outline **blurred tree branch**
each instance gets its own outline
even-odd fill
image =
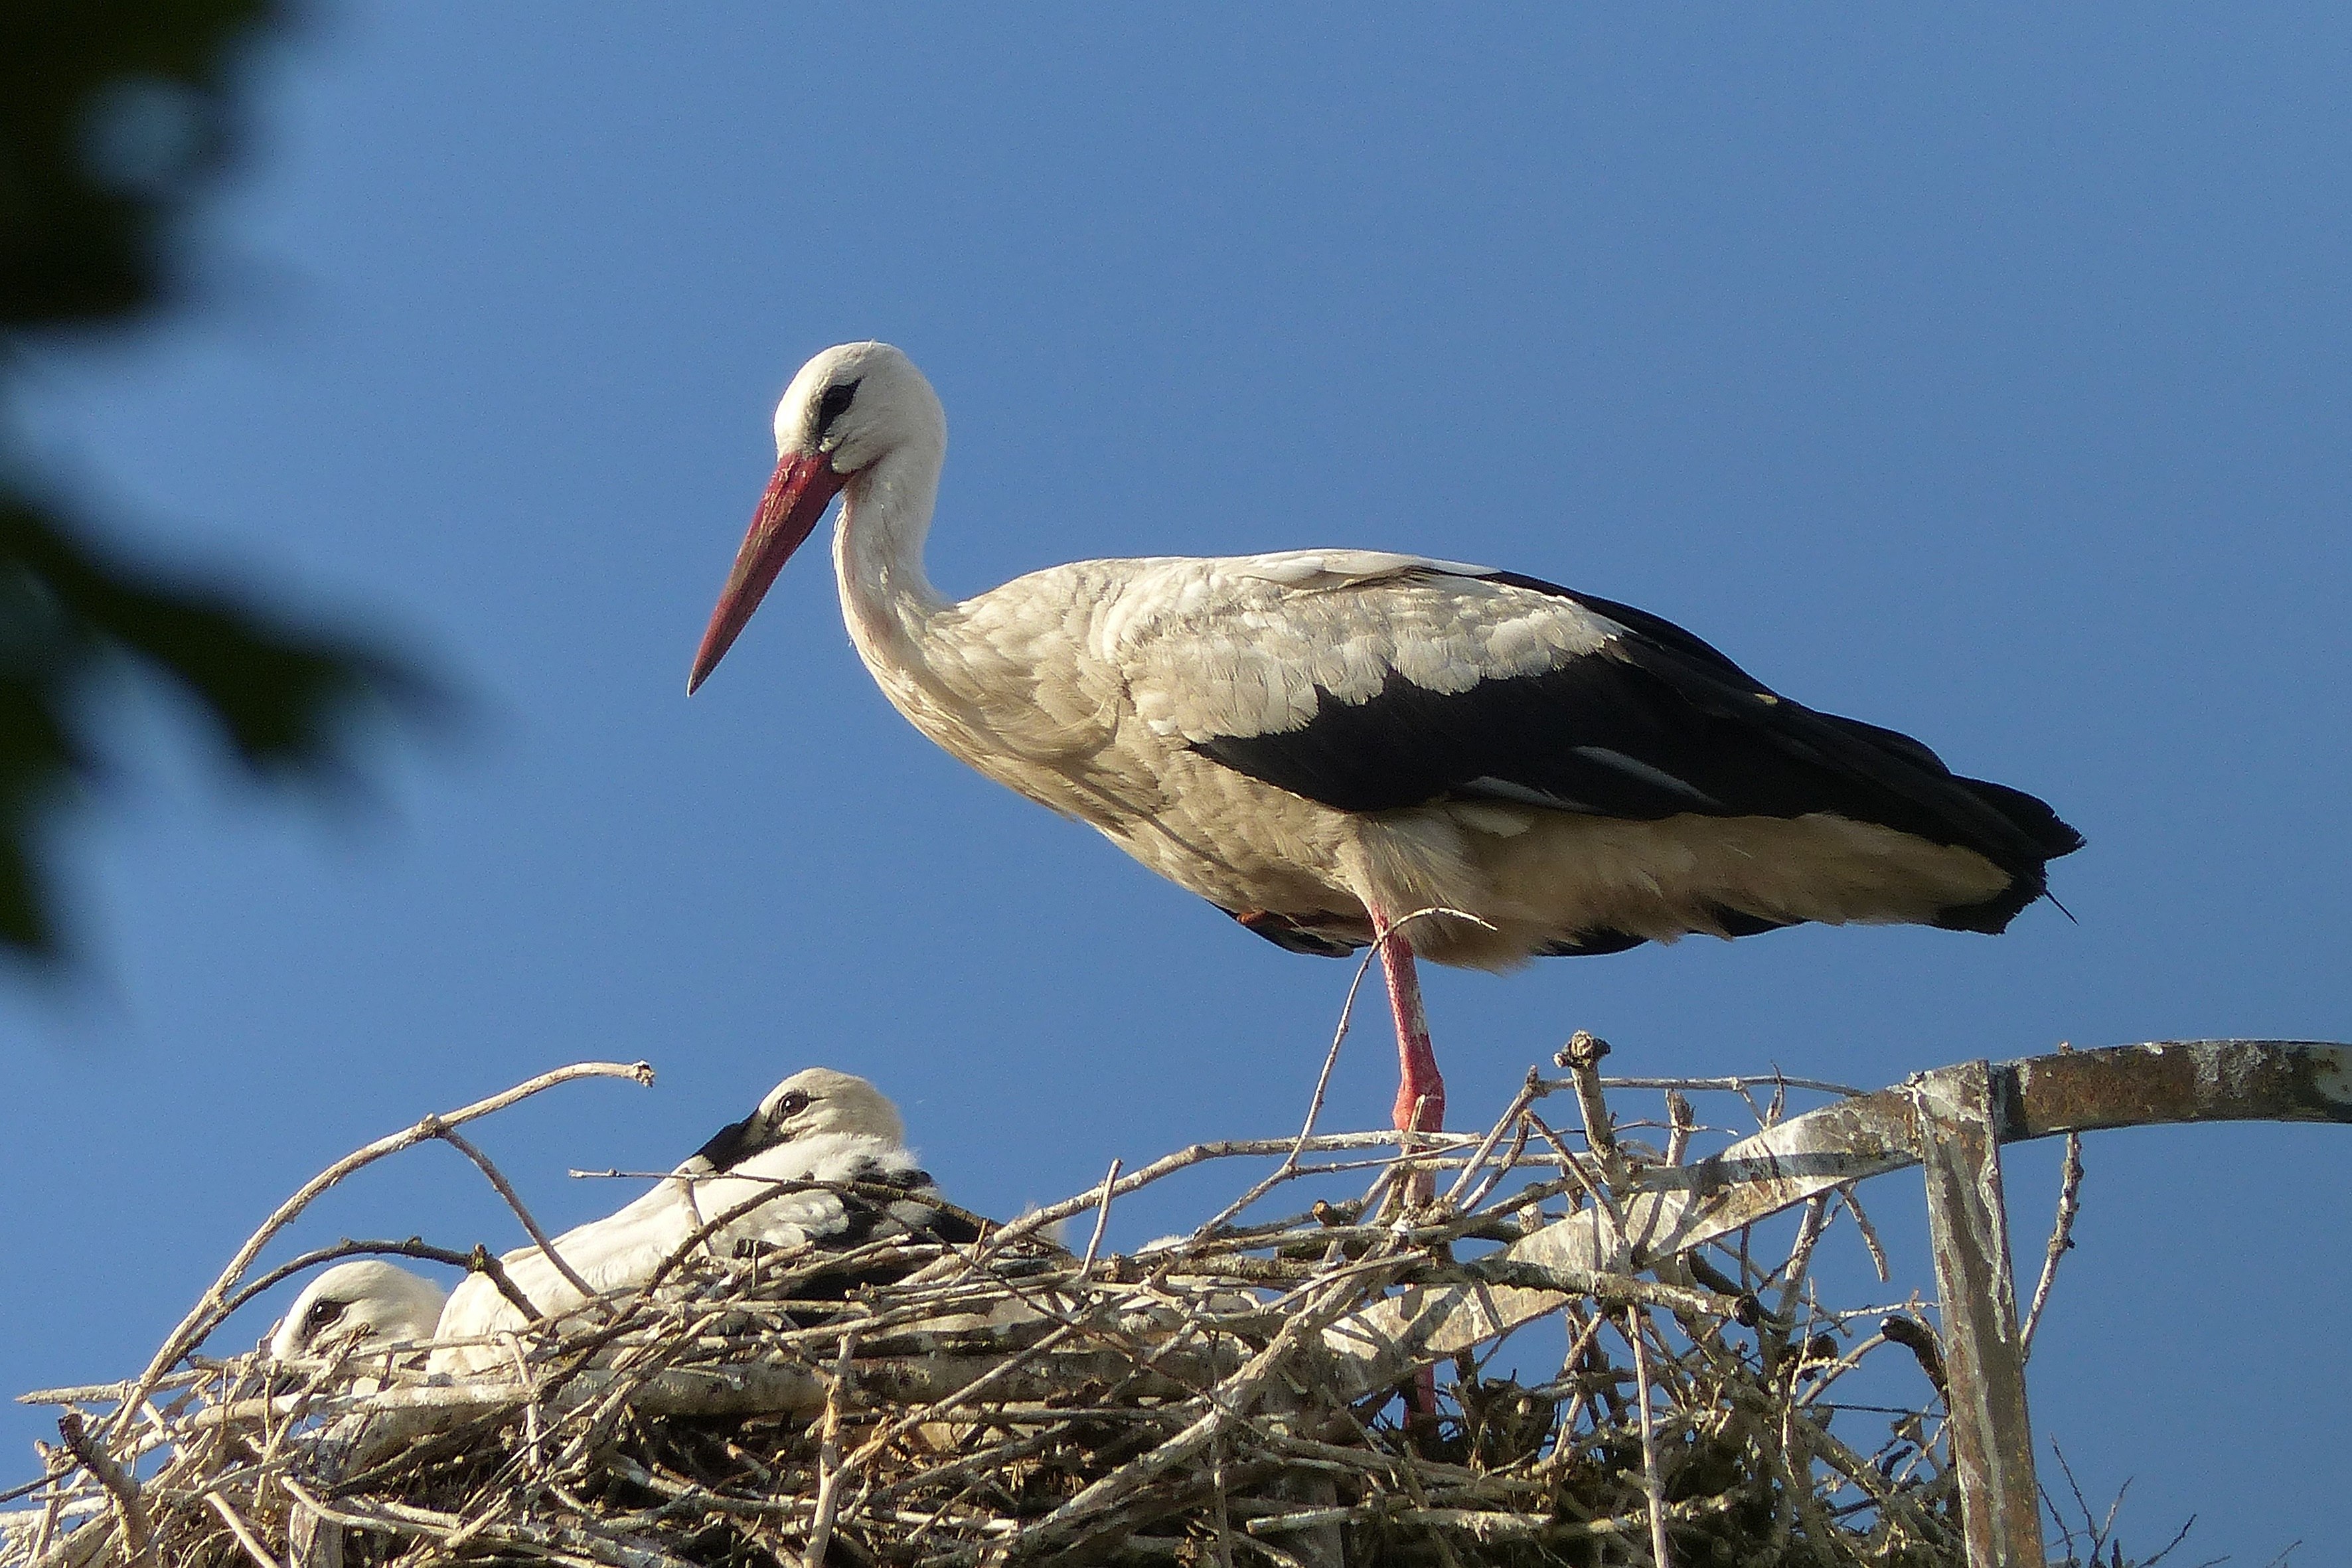
[[[121,662],[169,679],[216,724],[236,756],[257,776],[342,776],[351,718],[373,698],[414,707],[432,698],[425,679],[359,638],[307,630],[257,600],[136,565],[108,547],[34,473],[13,427],[13,395],[31,338],[138,325],[173,305],[183,220],[234,154],[239,55],[262,29],[284,18],[275,0],[0,0],[0,952],[52,965],[67,950],[45,851],[95,762],[102,672]]]

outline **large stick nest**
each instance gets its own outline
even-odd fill
[[[1932,1334],[1907,1307],[1841,1311],[1821,1300],[1808,1268],[1822,1237],[1845,1215],[1876,1253],[1852,1193],[1815,1199],[1773,1235],[1742,1231],[1639,1275],[1585,1280],[1531,1331],[1452,1359],[1434,1416],[1410,1415],[1396,1386],[1369,1391],[1343,1352],[1350,1316],[1416,1288],[1486,1280],[1525,1286],[1496,1255],[1502,1244],[1631,1186],[1708,1138],[1680,1092],[1666,1095],[1655,1146],[1549,1125],[1537,1076],[1486,1134],[1444,1135],[1407,1157],[1434,1187],[1417,1205],[1389,1133],[1202,1145],[958,1247],[928,1237],[877,1241],[856,1252],[678,1258],[652,1288],[608,1295],[507,1341],[504,1374],[459,1382],[383,1350],[311,1364],[194,1353],[282,1210],[140,1382],[30,1395],[68,1406],[45,1475],[0,1521],[0,1564],[262,1564],[502,1560],[625,1566],[1000,1563],[1640,1563],[1840,1565],[1957,1564],[1962,1558]],[[1111,1199],[1180,1169],[1236,1157],[1274,1168],[1195,1233],[1121,1256],[1097,1251]],[[1839,1385],[1888,1345],[1915,1410],[1840,1411]],[[1370,1174],[1370,1194],[1256,1220],[1263,1206]],[[1741,1121],[1778,1118],[1782,1093],[1742,1086]],[[1055,1221],[1096,1240],[1075,1252],[1047,1238]],[[405,1142],[443,1135],[456,1118],[428,1118]],[[1583,1119],[1601,1103],[1588,1069]]]

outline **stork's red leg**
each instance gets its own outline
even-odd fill
[[[1382,917],[1376,916],[1381,927],[1379,949],[1397,1033],[1401,1069],[1401,1085],[1393,1110],[1393,1125],[1400,1131],[1436,1131],[1443,1128],[1445,1097],[1444,1081],[1434,1058],[1410,942]]]
[[[1400,1088],[1393,1110],[1393,1125],[1400,1131],[1433,1131],[1443,1128],[1445,1096],[1443,1079],[1434,1058],[1411,944],[1385,916],[1376,911],[1380,953],[1395,1024],[1400,1055]],[[1433,1367],[1418,1368],[1406,1392],[1408,1427],[1434,1423],[1437,1412]],[[1426,1172],[1415,1173],[1400,1197],[1412,1205],[1426,1203],[1434,1191],[1433,1179]]]

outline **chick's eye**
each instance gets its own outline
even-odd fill
[[[818,405],[815,428],[817,436],[821,441],[828,435],[831,426],[850,407],[860,383],[849,382],[830,385],[822,395]]]
[[[794,1090],[788,1093],[779,1101],[778,1111],[780,1118],[788,1118],[799,1115],[806,1110],[810,1103],[810,1096],[803,1091]]]

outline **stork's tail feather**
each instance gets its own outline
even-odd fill
[[[1940,910],[1933,923],[1939,928],[1999,934],[2026,906],[2047,895],[2046,861],[2073,853],[2086,843],[2081,833],[2059,817],[2047,803],[2028,793],[1988,781],[1962,778],[1958,781],[1979,800],[1996,811],[2034,845],[2042,859],[2008,867],[2012,878],[2011,888],[1990,900]]]
[[[1989,781],[1963,778],[1958,781],[1986,805],[1999,812],[2019,830],[2033,841],[2045,859],[2063,857],[2084,847],[2085,841],[2081,833],[2059,817],[2046,802],[2025,792]]]

